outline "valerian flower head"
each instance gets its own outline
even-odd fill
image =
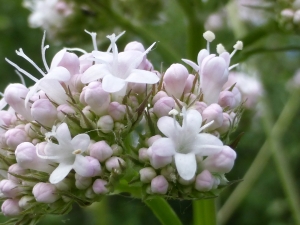
[[[40,158],[47,159],[54,162],[59,164],[57,168],[52,172],[49,179],[50,183],[56,184],[65,178],[73,168],[76,172],[76,170],[81,170],[80,163],[75,162],[77,161],[84,160],[82,153],[84,153],[88,147],[90,143],[90,137],[86,134],[79,134],[72,138],[68,127],[66,123],[63,123],[57,127],[55,134],[52,136],[58,140],[58,144],[52,143],[54,142],[49,141],[45,147],[44,152],[45,155],[40,154],[37,147],[37,154]]]
[[[159,129],[166,137],[156,140],[151,147],[152,151],[152,157],[156,155],[160,157],[174,156],[175,164],[180,177],[185,180],[189,180],[193,178],[197,169],[196,155],[206,156],[218,153],[222,149],[223,143],[219,138],[207,133],[201,133],[206,127],[211,125],[213,122],[209,123],[202,127],[201,128],[202,120],[202,115],[197,111],[192,109],[186,110],[183,108],[182,114],[183,117],[182,126],[173,118],[167,116],[161,117],[158,121],[157,125]]]

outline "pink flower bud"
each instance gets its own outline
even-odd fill
[[[150,183],[153,178],[157,176],[156,171],[151,167],[146,167],[144,168],[143,168],[139,171],[140,177],[141,182],[146,183]]]
[[[53,104],[47,99],[39,99],[32,104],[31,110],[31,114],[34,120],[35,120],[43,125],[48,127],[52,127],[54,123],[57,119],[57,111]]]
[[[17,216],[22,212],[22,210],[19,206],[18,201],[20,200],[16,199],[8,199],[4,201],[1,207],[1,210],[4,215],[8,217],[12,217]]]
[[[128,83],[128,85],[127,90],[131,90],[131,93],[142,94],[146,93],[147,88],[147,84],[139,83]],[[141,67],[140,69],[142,69]]]
[[[90,59],[93,59],[93,57],[91,53],[86,53],[88,54],[83,54],[83,55],[79,57],[80,65],[80,74],[84,73],[89,67],[93,65],[93,61]]]
[[[139,150],[139,159],[141,162],[145,162],[149,161],[149,157],[147,152],[147,148],[142,148],[140,149]]]
[[[126,106],[117,102],[111,102],[108,107],[108,111],[109,115],[114,119],[112,120],[119,121],[123,120],[126,113]]]
[[[49,183],[45,183],[39,182],[41,183],[37,183],[33,188],[32,193],[34,196],[37,202],[46,203],[52,203],[58,200],[60,197],[57,192],[55,185]]]
[[[24,99],[25,99],[28,92],[29,92],[28,88],[21,84],[15,83],[17,84],[11,84],[7,86],[4,92],[4,98],[7,103],[18,113],[22,115],[26,120],[31,121],[32,119],[31,115],[30,110],[29,108],[25,107],[25,104]]]
[[[19,175],[23,175],[27,173],[28,171],[25,169],[21,167],[17,164],[14,164],[10,166],[8,170],[8,179],[18,183],[19,181],[20,183],[20,179],[12,175],[13,174]]]
[[[85,102],[89,105],[94,112],[99,115],[104,115],[107,111],[110,101],[110,94],[106,92],[103,90],[101,82],[95,81],[90,83],[89,84],[85,90],[84,98]]]
[[[26,133],[23,129],[14,128],[9,130],[5,133],[6,144],[10,147],[10,148],[15,149],[19,144],[30,140],[30,139]]]
[[[228,146],[224,146],[222,150],[218,153],[213,155],[208,156],[203,162],[205,168],[211,172],[222,173],[227,173],[233,168],[234,162],[236,158],[236,152]]]
[[[214,121],[212,125],[211,125],[206,129],[209,131],[211,131],[221,126],[222,126],[223,122],[223,111],[219,104],[211,104],[203,111],[202,116],[203,121],[206,120],[206,123],[213,121]]]
[[[145,48],[144,47],[140,42],[134,41],[132,42],[130,42],[125,46],[124,51],[134,50],[136,51],[145,52]]]
[[[223,91],[221,92],[220,92],[218,104],[222,107],[229,107],[231,109],[235,107],[236,106],[236,102],[234,94],[230,91]]]
[[[152,146],[153,143],[157,140],[163,137],[160,136],[162,135],[155,135],[151,137],[147,140],[147,143],[149,147]]]
[[[166,92],[162,91],[158,91],[160,92],[157,92],[155,96],[153,98],[152,103],[154,104],[160,99],[164,97],[169,97]]]
[[[149,147],[147,152],[150,159],[150,164],[156,169],[161,168],[171,163],[172,161],[172,156],[160,156],[154,153],[153,152],[151,147]]]
[[[76,181],[75,184],[78,189],[82,190],[86,189],[91,186],[92,182],[92,178],[90,177],[86,177],[80,176],[80,175],[76,173],[75,176]]]
[[[101,174],[101,168],[100,164],[98,160],[90,156],[88,156],[82,157],[84,156],[79,157],[77,156],[73,166],[75,172],[84,177],[93,177]]]
[[[107,181],[100,179],[96,179],[93,184],[93,188],[92,186],[94,192],[97,194],[105,194],[109,192],[109,191],[106,186],[107,185]]]
[[[36,153],[36,148],[32,143],[28,142],[24,142],[17,146],[15,153],[16,157],[16,160],[19,166],[25,169],[31,169],[39,171],[48,172],[52,171],[54,168],[48,164],[50,164],[49,160],[43,159],[38,157]],[[43,145],[41,144],[40,144],[36,147],[40,147]]]
[[[188,70],[183,65],[179,64],[172,64],[166,71],[163,78],[164,86],[165,89],[169,96],[174,96],[174,97],[179,99],[181,96],[185,87],[186,82],[189,75]]]
[[[218,102],[219,95],[222,89],[223,85],[227,82],[228,78],[228,67],[227,63],[224,58],[225,57],[216,57],[213,55],[209,55],[204,58],[201,65],[200,78],[200,85],[203,95],[204,101],[209,104],[216,103]]]
[[[194,81],[195,77],[196,79],[195,75],[189,74],[185,84],[184,91],[184,93],[190,93],[192,90],[193,85]]]
[[[25,196],[27,195],[24,196],[20,199],[18,203],[19,207],[24,208],[22,209],[27,209],[31,207],[32,207],[32,206],[31,202],[35,199],[34,198],[33,196]]]
[[[157,194],[166,194],[168,190],[169,184],[165,177],[161,175],[158,176],[152,179],[151,184],[151,189],[152,193]]]
[[[56,67],[61,66],[65,68],[69,71],[71,75],[78,74],[79,72],[79,60],[77,55],[76,54],[67,52],[64,48],[63,50],[60,51],[53,57],[50,68],[52,69],[52,68]]]
[[[3,179],[5,180],[1,180],[0,185],[0,190],[4,196],[10,198],[14,198],[20,195],[21,195],[21,191],[25,188],[20,187],[18,183],[14,181],[10,180],[9,180]]]
[[[100,118],[97,123],[97,127],[104,133],[108,133],[112,132],[114,126],[114,122],[111,116],[109,115],[105,115],[101,117]]]
[[[240,104],[242,100],[242,96],[241,93],[237,87],[234,87],[232,90],[232,92],[236,101],[236,103],[235,107],[239,105]]]
[[[196,110],[202,114],[205,109],[207,108],[207,104],[204,102],[197,102],[199,101],[195,102],[195,103],[191,108]]]
[[[112,148],[104,141],[100,141],[93,144],[89,147],[90,155],[91,156],[97,159],[101,162],[103,162],[108,159],[108,158],[112,156],[113,152]]]
[[[16,121],[17,118],[16,117],[14,113],[7,111],[4,110],[0,111],[0,123],[3,127],[3,125],[5,126],[9,126]]]
[[[39,137],[39,136],[36,130],[38,130],[38,129],[34,127],[31,123],[27,123],[24,128],[25,131],[27,135],[31,138],[35,138]]]
[[[125,161],[122,158],[116,157],[115,156],[110,158],[105,162],[106,169],[111,172],[113,170],[117,170],[118,172],[121,168],[126,166],[126,165]]]
[[[231,125],[232,121],[233,122],[229,114],[227,113],[223,113],[223,122],[222,126],[217,129],[218,130],[220,134],[226,133],[229,129]]]
[[[173,98],[171,97],[162,97],[154,104],[153,111],[158,117],[168,116],[168,114],[174,107],[175,109],[175,102]]]
[[[214,184],[214,179],[212,175],[208,170],[205,170],[196,176],[195,187],[195,189],[199,191],[207,191],[211,190]]]
[[[66,104],[61,104],[63,105],[59,105],[57,108],[57,117],[62,121],[64,121],[66,118],[66,114],[71,114],[69,115],[75,114],[75,110],[70,106]]]

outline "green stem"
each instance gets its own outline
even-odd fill
[[[161,223],[161,224],[166,225],[183,225],[174,211],[171,207],[166,200],[160,197],[155,197],[155,198],[143,201],[145,202],[145,203],[152,211]]]
[[[244,181],[240,183],[229,197],[225,203],[219,211],[217,217],[220,224],[224,224],[230,217],[239,205],[247,195],[247,193],[251,191],[252,187],[263,170],[267,163],[271,155],[270,148],[270,137],[276,137],[280,139],[287,130],[289,126],[293,120],[299,108],[299,90],[295,90],[287,102],[282,111],[277,121],[273,127],[268,138],[263,145],[259,151],[257,155],[244,177]]]
[[[199,200],[194,200],[193,203],[193,213],[194,225],[216,225],[216,214],[215,199],[203,199]]]

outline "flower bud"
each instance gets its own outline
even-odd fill
[[[166,92],[162,91],[158,91],[160,92],[157,92],[155,96],[153,97],[152,104],[154,104],[160,99],[164,97],[169,97]]]
[[[23,175],[27,173],[28,171],[25,169],[21,167],[20,166],[20,165],[16,163],[16,164],[11,165],[8,170],[8,179],[18,183],[19,181],[20,183],[20,179],[12,175],[13,174],[19,175]]]
[[[46,203],[52,203],[58,200],[60,197],[57,192],[55,185],[49,183],[45,183],[39,182],[41,183],[37,183],[33,188],[32,193],[34,196],[37,202]]]
[[[93,177],[101,174],[101,167],[99,161],[96,159],[90,156],[85,156],[77,155],[73,167],[76,173],[77,173],[81,176],[86,177]]]
[[[97,127],[104,133],[108,133],[112,132],[112,131],[114,127],[114,122],[111,116],[110,115],[106,115],[101,117],[100,118],[97,123]]]
[[[25,131],[28,136],[28,137],[32,138],[36,138],[39,137],[39,136],[36,130],[35,131],[35,127],[30,123],[27,123],[24,128]]]
[[[203,122],[205,119],[207,124],[208,123],[212,121],[214,121],[213,124],[208,127],[207,130],[211,131],[221,126],[222,126],[223,122],[223,111],[219,104],[211,104],[203,111],[202,116]]]
[[[19,166],[25,169],[31,169],[39,171],[48,172],[52,171],[54,168],[48,164],[50,164],[49,160],[43,159],[38,157],[36,153],[36,148],[32,143],[28,142],[22,142],[24,143],[19,144],[15,151],[16,159],[17,162]],[[43,145],[41,144],[40,144],[36,147],[40,147]]]
[[[233,168],[234,162],[236,158],[236,152],[228,146],[224,146],[222,150],[218,153],[213,155],[208,156],[203,162],[205,168],[211,172],[222,173],[227,173]]]
[[[231,125],[232,121],[232,120],[229,114],[227,113],[223,113],[223,122],[222,126],[217,129],[218,130],[220,134],[222,134],[226,133],[229,129]]]
[[[172,182],[176,182],[176,171],[174,167],[170,165],[168,165],[162,168],[160,173],[169,181]]]
[[[196,110],[202,114],[205,109],[207,108],[207,104],[204,102],[197,102],[199,101],[195,102],[195,103],[191,108]]]
[[[21,195],[21,190],[22,192],[23,188],[19,186],[20,185],[16,182],[11,180],[7,180],[5,179],[0,181],[0,190],[4,196],[10,198],[14,198],[20,195]]]
[[[126,106],[117,102],[111,102],[108,107],[108,111],[109,115],[114,119],[112,120],[119,121],[123,120],[126,113]]]
[[[160,136],[162,135],[155,135],[151,137],[147,140],[147,143],[149,147],[152,146],[153,143],[157,140],[163,137]]]
[[[195,77],[196,79],[195,75],[189,74],[185,84],[184,91],[184,93],[190,93],[192,90],[193,85],[194,81]]]
[[[105,194],[109,192],[109,191],[106,186],[107,185],[107,181],[100,179],[96,179],[94,182],[92,187],[94,192],[97,194]]]
[[[32,105],[31,110],[31,114],[34,120],[35,120],[43,125],[51,128],[57,119],[57,111],[56,109],[51,102],[47,99],[38,99],[40,100],[36,100]]]
[[[20,214],[22,211],[22,210],[19,206],[18,201],[20,200],[16,199],[8,199],[4,201],[1,207],[1,210],[4,215],[5,216],[12,217],[20,215]]]
[[[143,168],[139,171],[140,177],[141,182],[146,183],[150,183],[153,178],[157,176],[156,171],[151,167],[146,167],[144,168]]]
[[[63,105],[59,105],[56,110],[57,110],[57,117],[60,121],[64,121],[66,118],[66,114],[75,114],[75,113],[74,109],[70,106],[66,104],[61,104]]]
[[[168,116],[168,114],[174,107],[175,109],[175,102],[173,98],[171,97],[162,97],[154,104],[153,111],[156,115],[158,117]]]
[[[115,144],[111,145],[111,146],[113,153],[114,156],[118,156],[118,155],[122,154],[123,150],[122,147],[116,144]]]
[[[60,51],[53,57],[50,68],[52,69],[59,66],[66,68],[70,73],[71,75],[78,74],[79,72],[79,60],[77,55],[76,54],[67,52],[64,48],[63,50]]]
[[[126,165],[125,161],[121,158],[113,156],[114,157],[109,158],[105,163],[106,169],[110,172],[114,170],[117,170],[118,171],[123,169],[121,168],[126,166]]]
[[[218,103],[221,107],[226,108],[224,107],[229,107],[231,109],[235,107],[236,106],[236,102],[234,94],[230,91],[225,90],[225,91],[220,92]]]
[[[144,48],[143,44],[139,43],[141,42],[134,41],[132,42],[130,42],[125,46],[124,51],[134,50],[136,51],[145,52],[145,48]]]
[[[92,111],[93,111],[98,115],[104,115],[107,111],[110,101],[110,94],[103,90],[101,82],[95,81],[90,83],[89,84],[85,90],[84,97],[84,101],[90,106]]]
[[[108,159],[108,158],[112,156],[113,152],[112,148],[104,141],[100,141],[91,145],[89,149],[90,153],[90,157],[91,156],[97,159],[101,162],[103,162]]]
[[[149,157],[147,152],[147,148],[142,148],[140,149],[139,150],[139,159],[141,162],[145,162],[149,161]]]
[[[16,117],[14,113],[8,111],[2,110],[0,112],[0,124],[3,126],[9,126],[16,121],[17,118]]]
[[[24,208],[22,209],[27,209],[31,207],[32,207],[31,201],[35,200],[34,199],[34,197],[32,196],[25,196],[27,195],[24,196],[20,199],[18,203],[19,207]]]
[[[183,65],[179,64],[172,64],[166,71],[163,78],[164,86],[165,89],[169,96],[174,96],[174,97],[179,99],[181,96],[185,87],[186,82],[189,75],[188,70]]]
[[[31,121],[32,119],[31,115],[30,110],[29,108],[25,107],[25,104],[24,100],[29,91],[29,89],[23,85],[21,84],[15,83],[17,84],[11,84],[7,86],[4,92],[4,98],[7,103],[18,113],[22,115],[26,120]]]
[[[90,59],[93,59],[93,57],[91,53],[86,53],[88,54],[84,54],[79,57],[80,67],[80,74],[83,74],[89,67],[93,65],[93,61]]]
[[[207,191],[211,190],[214,184],[214,179],[212,175],[208,170],[205,170],[196,176],[195,187],[195,189],[199,191]]]
[[[151,189],[152,193],[157,194],[165,194],[167,193],[169,184],[165,177],[161,175],[158,176],[152,179],[151,184]]]
[[[172,156],[160,156],[156,154],[155,155],[155,151],[154,153],[151,147],[149,147],[147,152],[150,159],[150,164],[156,169],[161,168],[171,163],[172,161]]]
[[[75,176],[76,181],[75,184],[78,189],[82,190],[86,189],[91,186],[92,182],[92,178],[90,177],[86,177],[80,176],[80,175],[76,173]]]
[[[23,129],[14,128],[9,130],[5,133],[6,144],[10,147],[10,148],[15,149],[19,144],[30,140],[30,139],[26,133]]]

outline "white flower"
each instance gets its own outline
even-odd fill
[[[58,126],[56,132],[52,131],[51,135],[57,139],[58,144],[53,143],[49,141],[46,145],[44,151],[44,155],[41,155],[38,151],[37,147],[37,154],[40,158],[47,159],[54,162],[59,163],[58,167],[51,173],[49,180],[51,183],[55,184],[59,182],[65,178],[72,169],[77,170],[82,170],[81,166],[82,164],[78,162],[83,161],[85,157],[82,155],[88,147],[90,143],[90,137],[86,134],[77,134],[72,140],[70,132],[66,123],[62,123],[62,124]]]
[[[182,126],[173,118],[166,116],[160,118],[157,124],[159,129],[167,138],[161,138],[155,141],[151,147],[152,151],[152,156],[166,157],[170,156],[174,156],[176,168],[181,178],[185,180],[189,180],[193,178],[197,168],[196,155],[205,156],[215,154],[221,151],[223,144],[221,140],[211,134],[205,133],[199,133],[214,122],[212,121],[201,128],[202,120],[202,116],[198,111],[191,109],[186,111],[183,107],[183,119]]]
[[[131,50],[119,53],[116,44],[117,37],[113,34],[107,37],[111,40],[112,53],[108,52],[93,51],[93,55],[95,58],[96,62],[100,62],[102,64],[96,64],[87,69],[83,75],[81,81],[84,83],[89,83],[98,79],[102,79],[102,85],[104,90],[110,93],[121,92],[120,95],[125,95],[126,90],[128,82],[138,83],[153,84],[157,83],[159,79],[157,75],[151,72],[145,70],[137,69],[141,63],[146,54],[150,51],[154,44],[149,47],[143,54],[143,52]]]

